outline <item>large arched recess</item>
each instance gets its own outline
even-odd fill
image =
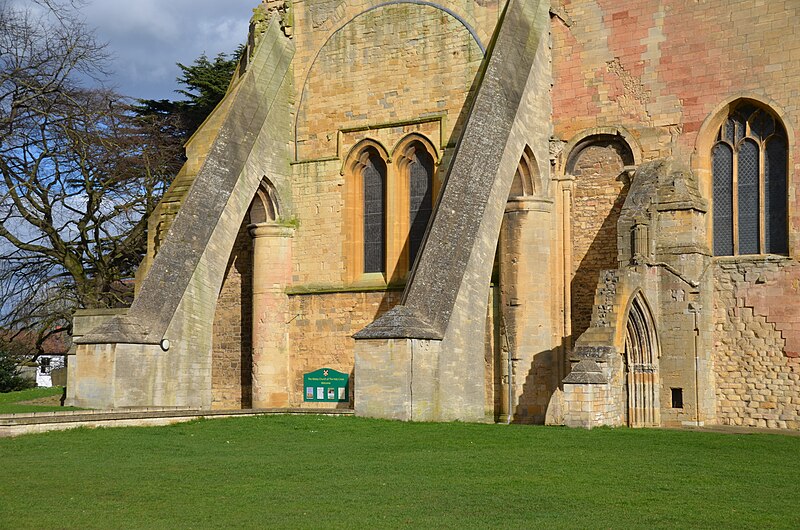
[[[216,302],[213,324],[211,374],[212,409],[247,409],[253,405],[253,367],[254,327],[253,310],[254,252],[255,248],[251,230],[254,226],[275,223],[281,216],[281,205],[276,188],[270,179],[264,176],[236,236]],[[277,267],[278,263],[270,263],[268,267]]]
[[[601,271],[616,268],[618,263],[617,224],[630,184],[626,169],[640,162],[641,156],[639,146],[629,133],[620,128],[597,128],[586,131],[567,144],[565,151],[564,172],[573,179],[573,191],[570,221],[572,263],[570,293],[571,323],[571,335],[576,339],[589,327],[597,283]]]
[[[295,140],[294,158],[298,161],[336,156],[339,129],[390,124],[427,115],[449,116],[445,125],[445,137],[451,135],[484,57],[484,48],[473,28],[453,11],[433,3],[404,1],[383,3],[363,11],[332,33],[316,54],[302,83],[294,126]]]

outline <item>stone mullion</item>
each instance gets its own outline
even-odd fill
[[[759,250],[761,254],[767,253],[766,244],[766,224],[767,220],[765,217],[765,194],[766,190],[765,185],[765,143],[756,138],[752,138],[757,142],[759,149],[758,185],[759,189]]]
[[[733,255],[739,255],[739,241],[738,218],[738,163],[739,145],[734,145],[732,151],[732,191],[732,210],[731,214],[732,221]]]
[[[409,232],[408,200],[409,188],[406,168],[407,164],[389,162],[387,166],[386,191],[386,275],[387,283],[401,281],[408,269],[407,237]]]

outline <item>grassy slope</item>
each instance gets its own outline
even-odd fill
[[[219,527],[339,528],[378,527],[641,527],[800,527],[800,515],[792,499],[799,468],[800,438],[774,435],[732,435],[658,430],[598,429],[591,431],[536,427],[451,424],[409,424],[336,417],[262,417],[227,420],[208,420],[162,428],[80,430],[0,440],[0,498],[5,506],[0,512],[0,528]]]
[[[49,388],[41,387],[16,392],[0,393],[0,414],[6,414],[36,412],[41,412],[71,410],[78,410],[73,407],[67,407],[40,405],[20,404],[19,402],[56,396],[61,396],[63,392],[63,387],[53,387]]]
[[[0,393],[0,404],[5,404],[59,395],[63,392],[63,387],[52,387],[48,388],[42,387],[13,392]]]

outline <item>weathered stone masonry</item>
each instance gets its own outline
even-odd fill
[[[797,388],[800,377],[800,313],[798,305],[800,278],[800,267],[796,262],[784,259],[757,259],[748,261],[719,261],[714,267],[715,300],[714,309],[716,324],[714,334],[718,417],[723,424],[800,429],[800,393]]]
[[[579,426],[731,424],[798,429],[800,336],[800,203],[798,199],[800,103],[800,6],[792,0],[719,2],[620,0],[397,0],[269,0],[255,11],[246,53],[227,96],[187,146],[187,162],[149,223],[148,253],[137,275],[137,298],[127,314],[77,316],[81,336],[70,370],[69,398],[72,404],[97,407],[162,406],[213,408],[304,407],[303,374],[326,366],[351,375],[350,402],[328,405],[354,408],[361,415],[420,420],[511,421]],[[725,197],[711,153],[729,116],[748,105],[769,116],[786,141],[779,156],[758,158],[759,172],[786,163],[785,219],[758,220],[788,227],[788,254],[713,256],[715,196]],[[422,152],[432,161],[433,212],[415,265],[409,262],[410,159]],[[365,271],[365,156],[380,158],[384,261],[377,270]],[[756,217],[765,216],[763,194],[785,205],[759,173]],[[731,204],[739,199],[738,174],[731,167]],[[739,210],[730,213],[734,232],[739,231]]]

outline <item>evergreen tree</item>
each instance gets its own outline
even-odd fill
[[[34,387],[36,384],[34,379],[29,378],[22,376],[21,366],[24,359],[8,351],[0,345],[0,393],[22,390]]]
[[[232,55],[220,53],[211,61],[205,53],[188,66],[177,62],[177,66],[181,69],[181,75],[175,80],[186,88],[176,89],[177,93],[186,98],[182,100],[139,100],[138,111],[140,115],[162,115],[175,117],[177,125],[172,133],[185,139],[192,135],[226,94],[230,81],[245,47],[241,45]]]

